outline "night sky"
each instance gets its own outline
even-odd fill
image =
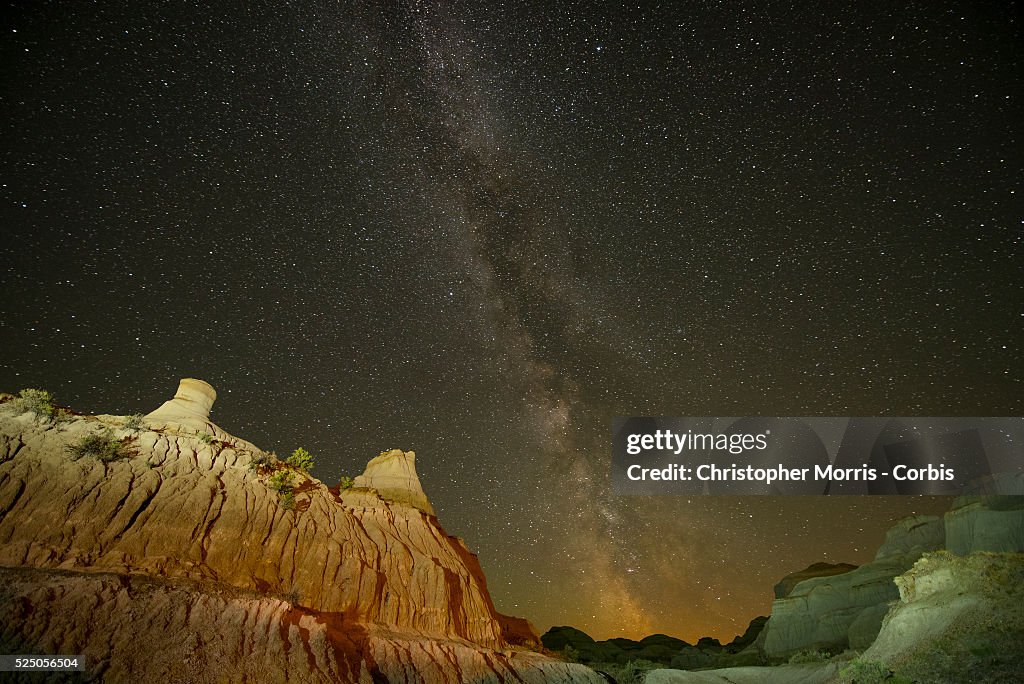
[[[601,638],[663,632],[691,640],[706,635],[729,639],[769,608],[773,583],[815,561],[867,562],[896,517],[947,508],[949,500],[905,497],[616,497],[609,492],[610,422],[613,415],[1021,415],[1024,296],[1021,194],[1022,34],[1014,4],[907,3],[663,3],[641,8],[560,3],[267,3],[16,3],[5,7],[0,48],[0,390],[44,387],[81,413],[147,413],[172,395],[180,377],[203,377],[220,391],[213,418],[224,429],[283,455],[301,444],[319,457],[313,474],[332,485],[386,448],[415,449],[422,481],[445,527],[478,552],[499,610],[530,617],[540,628],[569,623]]]

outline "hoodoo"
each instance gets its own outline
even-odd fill
[[[436,515],[423,490],[415,469],[415,452],[404,452],[398,449],[394,449],[385,452],[370,461],[362,475],[355,478],[354,488],[370,488],[376,491],[383,499],[412,506],[431,515]]]

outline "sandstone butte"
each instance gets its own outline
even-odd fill
[[[122,416],[73,416],[55,420],[16,410],[8,395],[0,413],[0,653],[85,654],[91,678],[111,682],[605,682],[595,671],[533,653],[538,635],[526,620],[498,614],[488,593],[480,564],[461,539],[445,534],[419,482],[413,453],[393,450],[375,457],[350,489],[329,488],[305,473],[298,473],[292,509],[268,483],[281,464],[256,465],[267,456],[259,448],[220,429],[208,418],[217,393],[202,380],[184,379],[174,398],[144,418],[142,429],[131,430]],[[127,447],[128,457],[110,461],[69,455],[68,445],[107,430]]]

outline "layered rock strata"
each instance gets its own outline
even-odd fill
[[[798,582],[786,595],[773,601],[771,617],[767,624],[764,651],[769,658],[778,661],[804,650],[841,651],[846,648],[865,649],[874,642],[891,604],[900,598],[894,578],[906,572],[926,553],[947,550],[963,555],[981,551],[996,552],[1024,552],[1024,496],[1004,496],[967,496],[958,498],[944,517],[918,516],[904,519],[891,528],[872,562],[834,576],[815,577]]]
[[[369,462],[363,474],[355,478],[353,487],[372,489],[383,499],[412,506],[430,515],[435,515],[434,510],[422,488],[415,469],[415,453],[393,449],[383,453]]]
[[[895,579],[901,596],[887,614],[877,639],[863,654],[862,660],[884,664],[884,670],[896,672],[903,681],[935,682],[960,681],[982,684],[1024,681],[1024,554],[977,551],[964,556],[942,551],[926,554],[907,572]]]
[[[604,681],[587,668],[559,663],[512,647],[531,640],[525,622],[500,615],[493,607],[478,560],[460,540],[444,533],[419,485],[412,454],[390,451],[383,465],[371,466],[350,491],[333,491],[303,472],[294,472],[293,503],[269,486],[275,473],[287,469],[254,446],[223,431],[208,419],[215,393],[202,381],[184,380],[174,399],[147,416],[143,430],[128,429],[124,418],[113,416],[78,417],[58,424],[0,408],[0,561],[7,590],[0,617],[0,645],[44,653],[85,653],[109,681],[221,681],[269,681],[249,672],[281,672],[273,681],[427,682],[484,681]],[[109,461],[86,457],[73,460],[66,448],[90,435],[121,441],[125,458]],[[194,651],[185,670],[160,663],[155,643],[173,654]]]

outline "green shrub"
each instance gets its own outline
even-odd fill
[[[274,459],[271,455],[265,452],[260,452],[252,456],[249,466],[249,469],[253,471],[257,471],[261,469],[266,469],[271,467]]]
[[[644,681],[648,672],[655,669],[662,669],[666,666],[650,661],[641,659],[630,661],[618,668],[608,667],[609,674],[620,684],[642,684]]]
[[[213,434],[205,433],[201,433],[197,432],[196,435],[200,440],[206,444],[211,444],[214,440]]]
[[[131,455],[126,445],[115,437],[109,428],[100,432],[84,435],[76,442],[67,446],[67,451],[76,459],[84,457],[92,457],[107,462],[127,458]]]
[[[280,493],[290,492],[293,488],[293,474],[285,470],[276,472],[270,479],[269,484],[271,489]]]
[[[792,655],[789,660],[789,664],[821,663],[828,661],[831,657],[829,653],[818,650],[805,650]]]
[[[279,502],[282,507],[287,510],[293,510],[296,502],[293,490],[293,473],[286,470],[281,470],[274,474],[270,479],[269,484],[270,488],[279,493]]]
[[[136,413],[128,416],[126,418],[124,427],[129,430],[139,432],[143,427],[143,415],[140,413]]]
[[[892,673],[883,663],[858,658],[853,660],[839,672],[845,682],[852,684],[882,684],[886,682],[892,683]]]
[[[308,451],[301,447],[298,447],[286,461],[286,463],[296,468],[308,471],[314,466],[314,460],[312,456]]]
[[[342,476],[339,483],[339,489],[343,491],[347,490],[352,488],[354,484],[353,478]]]
[[[570,644],[567,644],[561,652],[561,658],[567,662],[579,662],[579,651]]]
[[[54,405],[54,396],[49,392],[44,390],[27,388],[20,390],[19,396],[10,402],[18,413],[32,412],[42,417],[49,418],[53,417],[56,409]]]

